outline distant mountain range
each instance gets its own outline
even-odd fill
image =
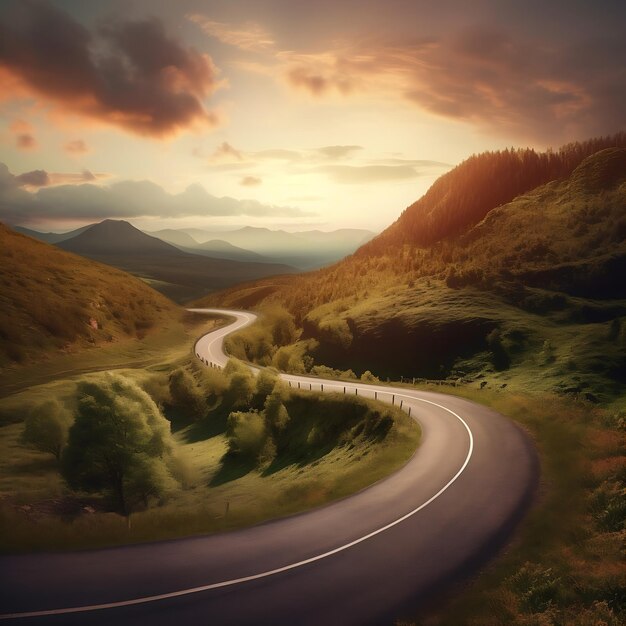
[[[330,264],[350,255],[361,246],[375,237],[376,233],[363,229],[340,229],[328,232],[317,230],[294,232],[255,227],[245,227],[230,231],[213,231],[198,229],[166,229],[150,232],[137,231],[167,243],[183,252],[217,259],[256,263],[288,265],[300,270],[316,269]],[[117,244],[110,240],[111,235],[104,227],[86,238],[76,241],[68,248],[80,253],[74,246],[84,246],[82,252],[93,254],[112,252],[114,246],[131,249],[129,232]],[[75,238],[95,225],[90,225],[64,233],[41,232],[19,226],[13,227],[16,231],[48,243],[58,244]],[[148,242],[144,239],[135,252],[145,253]],[[168,249],[155,247],[154,241],[149,248],[166,254]],[[105,219],[105,223],[115,221]]]
[[[169,229],[149,233],[186,251],[234,260],[285,263],[304,270],[319,268],[344,258],[375,236],[374,232],[362,229],[341,229],[329,232],[315,230],[290,233],[286,231],[255,227],[244,227],[236,230],[215,232],[196,229]]]
[[[257,262],[219,258],[200,253],[191,253],[141,231],[125,221],[113,220],[104,221],[73,232],[74,236],[55,242],[56,247],[127,271],[143,279],[156,289],[171,298],[180,302],[239,283],[274,275],[293,273],[297,270],[289,265],[267,262]]]

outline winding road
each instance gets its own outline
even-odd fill
[[[347,383],[304,376],[282,375],[283,379],[301,388],[362,395],[401,405],[422,425],[422,440],[418,451],[401,470],[355,495],[308,512],[229,533],[85,552],[0,556],[0,620],[32,624],[256,624],[349,625],[389,624],[434,603],[480,567],[505,544],[533,500],[539,475],[537,455],[527,436],[508,419],[481,405],[449,395],[354,382]],[[254,313],[199,308],[197,312],[227,314],[235,318],[234,323],[203,336],[195,345],[195,354],[210,366],[223,366],[228,358],[223,351],[223,337],[255,321]]]

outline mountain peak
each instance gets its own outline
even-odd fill
[[[59,243],[59,247],[74,252],[92,254],[107,254],[112,253],[137,255],[159,253],[163,255],[180,255],[185,254],[168,243],[144,233],[125,220],[106,219],[91,226],[76,236]]]

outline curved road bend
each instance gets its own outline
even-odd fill
[[[417,452],[401,470],[357,494],[312,511],[229,533],[85,552],[0,556],[0,619],[22,624],[198,624],[235,625],[254,624],[351,625],[388,624],[426,605],[486,562],[509,538],[531,502],[538,479],[537,456],[527,436],[509,420],[484,406],[444,394],[287,375],[282,376],[293,385],[342,391],[377,397],[381,400],[400,402],[422,426],[422,442]],[[253,313],[204,309],[206,313],[228,313],[236,323],[203,336],[195,345],[196,353],[205,360],[222,366],[227,360],[221,346],[226,335],[254,321]]]

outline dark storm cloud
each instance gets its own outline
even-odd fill
[[[214,115],[206,110],[203,101],[216,87],[216,71],[209,57],[184,46],[166,34],[163,24],[157,19],[108,22],[93,33],[66,13],[44,2],[24,0],[10,3],[0,14],[0,67],[19,80],[21,89],[62,105],[62,112],[76,113],[117,126],[138,134],[161,137],[189,127],[197,123],[216,123]]]
[[[626,109],[622,106],[626,95],[626,74],[623,61],[626,56],[626,40],[598,39],[563,45],[550,41],[533,42],[491,29],[476,28],[459,34],[434,46],[424,54],[417,55],[408,62],[408,69],[413,74],[404,91],[405,97],[426,109],[443,116],[477,122],[483,126],[499,128],[519,136],[557,140],[620,130],[626,122]]]

